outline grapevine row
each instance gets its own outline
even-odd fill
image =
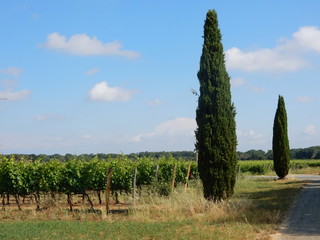
[[[154,183],[167,183],[172,181],[174,169],[176,169],[175,178],[175,183],[185,183],[189,164],[190,166],[190,175],[194,178],[198,178],[197,162],[193,161],[189,161],[177,160],[172,157],[164,157],[154,161],[150,158],[144,157],[133,161],[124,156],[103,161],[97,158],[87,161],[82,160],[76,157],[67,161],[52,160],[44,162],[40,160],[33,161],[23,160],[16,161],[13,157],[0,156],[0,192],[4,206],[5,196],[14,196],[19,207],[19,197],[29,195],[33,195],[39,209],[40,202],[40,194],[50,195],[61,194],[66,194],[68,201],[71,207],[71,197],[75,194],[81,194],[87,197],[91,204],[88,192],[96,192],[101,204],[101,192],[106,189],[108,169],[112,168],[112,176],[111,189],[113,192],[117,191],[132,192],[133,174],[136,168],[136,186],[150,185]],[[249,172],[255,174],[263,174],[273,169],[273,165],[272,161],[239,161],[239,172]],[[295,160],[291,162],[291,168],[301,168],[311,166],[320,166],[320,160]]]
[[[66,194],[69,203],[73,194],[82,194],[87,197],[90,203],[88,191],[96,191],[100,197],[100,192],[106,188],[108,170],[112,167],[112,174],[111,191],[121,191],[130,192],[132,189],[132,179],[135,167],[137,169],[136,182],[138,186],[149,185],[155,182],[161,183],[172,181],[174,165],[176,167],[176,182],[185,182],[187,169],[189,164],[191,165],[190,175],[197,177],[197,167],[196,162],[177,161],[171,157],[153,161],[149,158],[144,158],[133,161],[123,157],[106,161],[95,159],[88,161],[82,161],[76,158],[66,162],[54,160],[47,162],[36,161],[32,162],[25,160],[19,161],[15,161],[14,157],[8,158],[2,156],[0,160],[0,192],[4,200],[4,195],[10,195],[14,196],[20,209],[18,202],[19,196],[33,195],[39,208],[40,202],[40,194]]]

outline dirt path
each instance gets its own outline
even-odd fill
[[[302,190],[293,205],[288,216],[285,221],[279,232],[272,237],[273,240],[311,240],[320,239],[320,175],[291,175],[291,177],[310,181]]]

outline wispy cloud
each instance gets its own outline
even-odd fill
[[[300,96],[296,98],[296,100],[297,102],[306,103],[313,101],[312,100],[310,97],[306,96]]]
[[[262,138],[262,135],[261,134],[257,134],[253,129],[248,129],[250,130],[246,131],[237,130],[237,135],[240,137],[246,137],[252,139],[258,139]]]
[[[110,87],[107,82],[103,81],[103,82],[98,83],[92,87],[92,88],[89,92],[89,100],[94,101],[104,101],[109,102],[120,101],[124,102],[128,101],[133,97],[131,96],[137,92],[136,90],[130,90],[124,89],[120,87]]]
[[[92,135],[90,134],[85,134],[80,137],[83,139],[91,139],[92,137]]]
[[[230,69],[235,69],[249,72],[254,71],[281,72],[292,71],[296,71],[307,67],[311,65],[308,61],[304,59],[301,53],[309,51],[320,53],[320,31],[317,27],[311,26],[300,27],[297,32],[293,33],[292,39],[282,39],[280,44],[273,48],[266,48],[249,51],[242,50],[236,47],[229,49],[225,52],[227,67]]]
[[[144,139],[147,139],[161,137],[167,137],[188,136],[193,136],[196,129],[196,123],[195,119],[191,118],[174,118],[176,119],[169,120],[161,123],[157,125],[153,131],[148,133],[143,133],[136,136],[132,138],[132,142],[140,142]]]
[[[232,78],[230,82],[231,82],[231,87],[235,87],[233,88],[240,87],[246,85],[246,80],[244,78],[238,77],[236,78]]]
[[[20,11],[18,10],[26,10],[28,8],[27,5],[28,4],[20,4],[16,6],[15,5],[14,10]]]
[[[40,18],[40,15],[37,13],[33,13],[31,16],[31,18],[35,20]]]
[[[38,121],[53,120],[60,120],[64,119],[64,116],[58,114],[52,113],[47,113],[49,114],[38,115],[33,117],[33,119]]]
[[[259,94],[265,92],[265,89],[257,86],[249,86],[250,89],[255,93]]]
[[[23,70],[21,68],[13,67],[9,67],[5,69],[0,69],[0,73],[15,76],[13,77],[18,77],[20,75]]]
[[[258,94],[262,93],[266,90],[265,89],[257,86],[254,86],[248,83],[249,82],[245,79],[240,77],[235,77],[237,78],[232,78],[230,82],[231,82],[231,87],[234,88],[245,87],[251,91]]]
[[[153,107],[157,106],[162,105],[165,103],[158,99],[154,99],[156,100],[152,100],[146,101],[147,105]]]
[[[4,80],[0,80],[1,85],[5,87],[6,88],[11,89],[16,86],[18,85],[18,81],[17,80],[9,79],[2,79]]]
[[[100,68],[96,67],[98,68],[93,68],[87,71],[86,74],[89,75],[93,75],[99,72],[100,70]]]
[[[3,79],[1,80],[0,81],[1,87],[5,89],[5,91],[0,91],[0,99],[3,100],[13,101],[20,100],[27,98],[30,94],[32,92],[26,89],[18,91],[13,90],[18,84],[18,80],[16,79]],[[14,67],[9,67],[5,69],[0,69],[0,73],[2,74],[9,75],[12,77],[19,77],[22,71],[24,71],[20,68]]]
[[[27,98],[29,96],[31,92],[29,90],[25,90],[17,91],[16,92],[9,90],[11,91],[4,91],[0,92],[0,99],[5,99],[9,101],[13,101],[20,100]]]
[[[309,135],[313,135],[317,133],[317,130],[315,126],[311,124],[310,124],[306,126],[304,132],[305,134]]]
[[[139,56],[138,52],[126,50],[123,50],[121,43],[117,41],[107,42],[103,42],[97,39],[95,36],[91,37],[86,34],[77,34],[73,35],[68,39],[64,36],[57,33],[49,34],[45,43],[40,45],[45,47],[49,49],[56,50],[68,53],[74,55],[87,56],[91,55],[114,56],[120,56],[128,58],[135,58]]]
[[[237,129],[237,136],[239,144],[239,148],[241,149],[244,145],[246,148],[261,149],[266,149],[268,148],[270,143],[267,137],[256,131],[252,129],[246,130],[245,131]]]

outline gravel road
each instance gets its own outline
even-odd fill
[[[280,229],[278,233],[273,235],[272,238],[274,240],[313,240],[320,239],[320,175],[290,175],[289,177],[298,179],[307,180],[309,183],[305,185],[301,192],[295,201],[288,215]]]

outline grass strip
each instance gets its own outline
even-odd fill
[[[148,200],[138,201],[136,207],[125,216],[121,215],[108,216],[102,221],[100,215],[96,220],[88,221],[64,220],[40,220],[36,219],[37,214],[25,221],[11,219],[0,222],[0,239],[93,239],[97,240],[104,239],[228,239],[268,239],[268,235],[274,231],[277,225],[281,223],[294,198],[305,182],[297,180],[277,180],[265,178],[258,179],[239,179],[236,185],[234,197],[230,201],[219,204],[215,204],[205,201],[202,196],[201,187],[196,186],[185,191],[183,187],[177,189],[168,197],[153,197]]]

